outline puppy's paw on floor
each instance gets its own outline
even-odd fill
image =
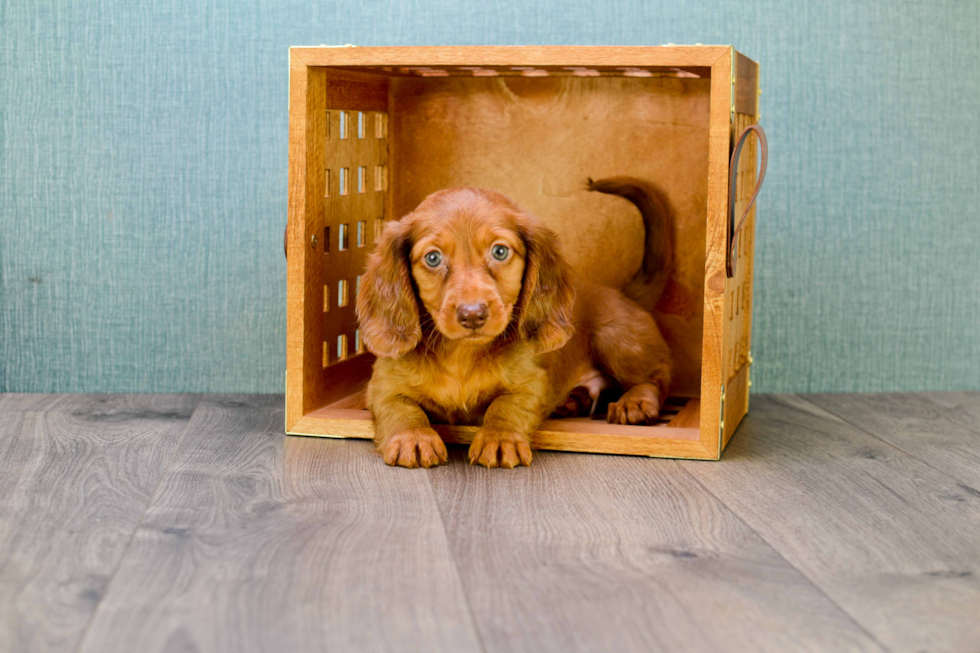
[[[607,415],[607,423],[620,424],[648,424],[653,423],[658,419],[661,402],[660,394],[655,385],[646,383],[634,386],[625,392],[619,401],[609,404]]]
[[[532,454],[527,438],[521,434],[498,431],[486,428],[481,428],[477,432],[471,444],[468,457],[470,464],[479,464],[489,468],[501,467],[512,468],[522,465],[529,466],[532,461]]]
[[[447,462],[448,454],[445,445],[438,434],[432,428],[421,428],[402,431],[392,435],[380,445],[379,450],[385,463],[389,465],[410,468],[423,467],[428,468]]]

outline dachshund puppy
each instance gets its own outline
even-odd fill
[[[510,468],[531,463],[530,433],[578,387],[585,387],[593,398],[612,380],[626,391],[608,410],[608,421],[625,424],[645,423],[656,418],[670,382],[670,352],[651,313],[669,275],[673,253],[673,230],[663,198],[653,187],[624,176],[590,183],[588,189],[626,197],[639,208],[646,227],[646,251],[641,269],[623,291],[589,284],[576,284],[572,270],[561,255],[557,236],[500,192],[477,188],[455,188],[432,193],[410,215],[388,223],[362,277],[356,305],[363,342],[377,357],[367,391],[367,403],[375,423],[375,442],[386,464],[430,467],[447,461],[446,447],[429,422],[480,426],[469,449],[469,463]]]

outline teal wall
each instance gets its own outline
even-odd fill
[[[761,115],[772,146],[769,173],[759,207],[753,389],[759,391],[980,389],[980,1],[907,3],[888,0],[849,2],[569,0],[463,2],[406,0],[306,4],[244,0],[196,3],[161,0],[139,4],[127,0],[0,0],[0,391],[282,391],[285,353],[285,267],[281,244],[287,204],[287,46],[309,44],[593,44],[730,43],[762,63]]]

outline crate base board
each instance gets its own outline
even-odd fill
[[[697,399],[690,399],[666,425],[648,426],[618,425],[581,418],[552,419],[544,421],[531,437],[532,449],[673,458],[717,460],[718,455],[708,450],[700,440],[699,419],[701,402]],[[359,393],[303,416],[287,430],[287,435],[340,438],[373,439],[373,422],[368,411],[354,407],[360,398]],[[466,426],[432,425],[446,443],[467,445],[472,441],[478,427]]]

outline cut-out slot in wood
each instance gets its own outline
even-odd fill
[[[347,337],[345,333],[337,337],[337,359],[342,361],[346,359],[348,355]]]
[[[383,218],[374,218],[374,234],[373,238],[374,242],[378,242],[380,240],[383,230],[383,226],[384,222]]]
[[[329,284],[323,284],[323,312],[328,312],[330,305],[330,297]]]
[[[329,351],[327,343],[323,341],[322,354],[322,367],[325,368],[329,365]]]
[[[348,223],[341,223],[338,228],[338,251],[346,251],[349,247],[349,242]]]
[[[367,189],[366,187],[367,183],[366,177],[367,175],[367,171],[366,166],[359,166],[357,170],[357,193],[365,193]]]
[[[338,307],[344,307],[348,305],[348,286],[347,281],[342,279],[338,281],[337,304]]]
[[[375,114],[375,138],[381,139],[385,137],[386,133],[386,114],[380,112]]]
[[[331,173],[330,169],[325,169],[324,184],[324,197],[329,199],[330,195],[330,181]]]
[[[363,353],[364,349],[363,343],[361,339],[360,329],[356,329],[355,332],[355,353]]]
[[[359,111],[357,114],[357,139],[364,139],[366,130],[365,119],[364,113]]]
[[[348,139],[348,117],[346,111],[339,111],[339,139]]]
[[[330,226],[325,226],[323,230],[323,249],[324,255],[329,254],[330,250]]]
[[[361,275],[357,275],[355,281],[355,299],[359,293],[361,280]]]
[[[325,140],[330,140],[331,136],[331,113],[328,109],[325,113],[326,122],[325,120]]]
[[[357,247],[365,247],[366,231],[366,221],[362,220],[357,222],[356,227],[356,243]]]
[[[341,196],[345,196],[349,194],[349,172],[348,168],[340,168],[338,181],[339,183],[339,193]]]
[[[376,165],[374,168],[374,191],[383,191],[385,184],[385,167],[381,165]]]

